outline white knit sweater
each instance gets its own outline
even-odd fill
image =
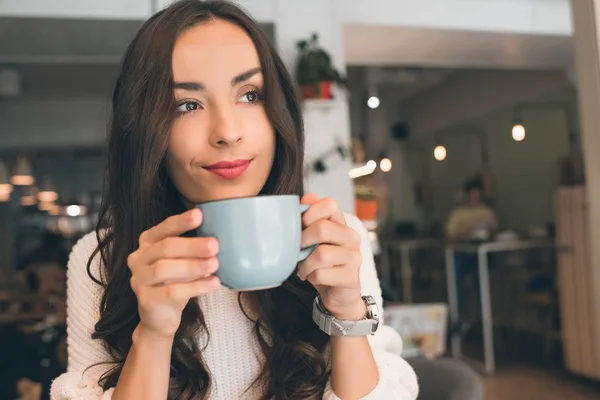
[[[68,371],[54,380],[51,390],[51,400],[110,400],[113,389],[103,393],[97,382],[106,367],[95,367],[85,370],[92,365],[111,358],[100,341],[90,338],[99,317],[99,304],[103,289],[88,277],[86,269],[87,260],[97,245],[95,233],[84,236],[74,247],[69,260],[67,277],[68,299],[67,303]],[[210,400],[259,399],[261,394],[257,389],[246,391],[261,371],[263,356],[253,331],[253,324],[243,314],[239,306],[236,292],[223,288],[216,292],[198,298],[211,338],[203,353],[203,357],[212,377]],[[414,400],[419,392],[416,377],[410,366],[398,355],[402,349],[401,339],[391,328],[381,325],[379,331],[369,338],[380,373],[380,382],[364,400]],[[374,296],[381,310],[382,298],[369,240],[364,226],[355,216],[346,215],[347,223],[362,235],[363,264],[361,270],[362,293]],[[339,400],[328,383],[324,396],[325,400]],[[92,275],[99,277],[100,265],[99,256],[92,263]],[[200,341],[207,339],[199,336]]]

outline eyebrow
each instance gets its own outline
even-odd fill
[[[249,79],[255,75],[259,73],[262,73],[262,69],[259,67],[255,67],[243,73],[238,75],[232,79],[231,84],[233,86]]]
[[[175,82],[174,84],[174,88],[177,89],[182,89],[188,91],[201,91],[206,89],[205,85],[201,83],[197,82]]]
[[[202,91],[206,89],[206,87],[203,83],[197,82],[174,82],[174,89],[180,89],[188,91]],[[231,85],[234,86],[245,81],[246,81],[258,73],[262,73],[262,69],[259,67],[255,67],[236,76],[231,80]]]

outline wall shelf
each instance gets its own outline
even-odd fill
[[[317,111],[328,112],[334,107],[335,101],[334,99],[310,99],[302,101],[302,106],[304,111]]]

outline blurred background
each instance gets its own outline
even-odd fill
[[[239,0],[272,39],[297,81],[302,95],[306,132],[306,190],[336,198],[345,211],[356,214],[369,229],[384,296],[386,321],[404,337],[403,355],[415,367],[421,384],[421,399],[600,399],[600,246],[600,157],[600,39],[600,0],[248,0]],[[66,369],[66,266],[71,246],[84,234],[94,229],[102,194],[106,129],[110,113],[110,98],[124,50],[146,18],[172,2],[168,0],[110,0],[91,2],[68,0],[0,0],[0,399],[47,399],[51,381]]]

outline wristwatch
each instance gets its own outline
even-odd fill
[[[322,331],[331,336],[365,336],[374,334],[377,330],[379,325],[379,313],[377,305],[373,296],[361,296],[367,307],[366,318],[355,321],[340,320],[334,317],[323,305],[320,296],[316,297],[313,304],[313,319]]]

